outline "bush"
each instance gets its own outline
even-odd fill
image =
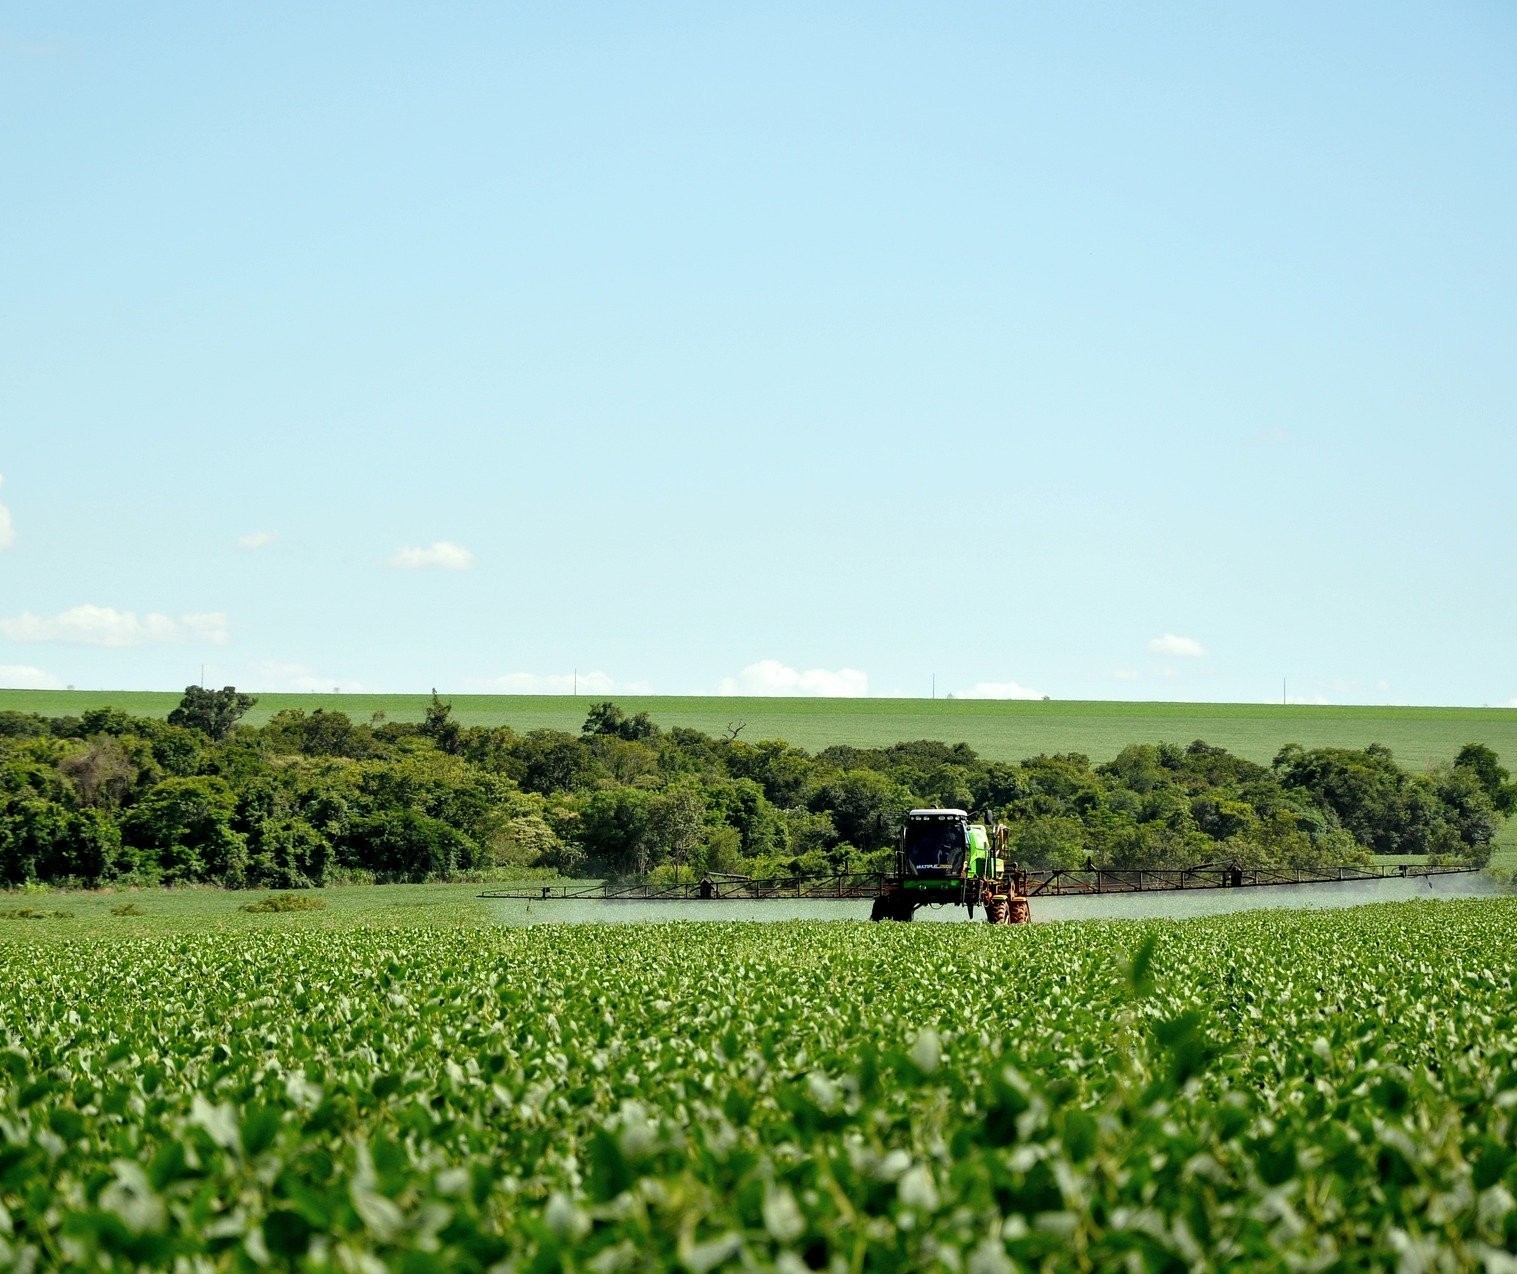
[[[317,911],[326,909],[328,904],[324,898],[286,892],[269,896],[256,902],[244,904],[238,909],[243,912],[253,914],[262,914]]]
[[[432,877],[450,878],[456,869],[473,861],[475,845],[464,834],[445,822],[410,809],[392,807],[367,818],[355,820],[349,830],[344,848],[343,865],[372,871],[377,879],[420,881]]]

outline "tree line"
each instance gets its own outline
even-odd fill
[[[1015,763],[986,760],[966,745],[923,740],[879,748],[832,747],[813,753],[778,740],[750,741],[659,725],[608,702],[593,705],[580,733],[463,726],[436,693],[421,723],[357,722],[340,712],[285,710],[257,729],[238,722],[256,700],[235,691],[191,687],[168,719],[134,717],[108,707],[60,718],[0,711],[0,884],[187,884],[295,888],[342,882],[507,877],[532,871],[674,880],[717,871],[764,876],[884,868],[905,810],[922,805],[982,811],[1009,824],[1011,853],[1030,867],[1158,868],[1210,862],[1289,868],[1368,863],[1374,854],[1419,853],[1483,865],[1502,819],[1517,808],[1517,787],[1490,748],[1470,743],[1450,763],[1411,773],[1379,744],[1360,749],[1284,747],[1267,767],[1207,744],[1134,744],[1101,765],[1080,754],[1040,755]]]

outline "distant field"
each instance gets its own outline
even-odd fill
[[[969,744],[985,757],[1012,761],[1042,752],[1078,751],[1103,761],[1131,742],[1204,740],[1266,764],[1283,743],[1362,747],[1374,741],[1388,746],[1409,768],[1451,758],[1466,741],[1486,742],[1517,771],[1517,710],[1502,708],[1336,707],[1233,704],[885,699],[813,699],[655,696],[617,696],[617,702],[630,712],[646,710],[662,727],[687,726],[717,735],[741,722],[743,739],[782,738],[813,751],[838,742],[869,747],[925,737]],[[448,695],[456,718],[467,725],[508,725],[518,730],[548,727],[577,733],[595,696]],[[178,692],[40,691],[0,690],[0,707],[55,716],[77,714],[93,706],[110,705],[139,715],[163,717],[178,703]],[[363,722],[379,711],[393,721],[420,721],[428,695],[264,694],[247,720],[258,725],[284,708],[340,710]]]

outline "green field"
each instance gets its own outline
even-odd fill
[[[386,885],[357,885],[305,891],[300,896],[320,900],[320,909],[273,915],[244,912],[243,907],[271,895],[266,891],[235,891],[209,887],[131,889],[0,891],[0,943],[63,942],[89,938],[126,939],[189,934],[411,927],[482,926],[495,921],[488,904],[477,897],[486,886],[458,883],[407,883]],[[130,914],[115,914],[130,907]]]
[[[1517,900],[1388,904],[1336,912],[1264,912],[1190,921],[1063,924],[1025,928],[813,922],[480,928],[428,922],[378,927],[279,914],[211,933],[34,941],[48,922],[0,922],[0,1264],[7,1268],[523,1270],[1064,1270],[1228,1268],[1510,1269],[1517,1244],[1517,990],[1507,953],[1517,941]]]
[[[1430,761],[1449,760],[1464,742],[1485,742],[1517,769],[1517,709],[1501,708],[1343,707],[1181,703],[617,696],[627,712],[647,711],[662,727],[686,726],[717,735],[742,722],[744,740],[780,738],[813,751],[837,743],[874,747],[921,737],[967,743],[987,758],[1011,761],[1039,753],[1080,751],[1101,762],[1132,742],[1190,742],[1198,738],[1264,764],[1284,745],[1362,747],[1375,741],[1390,747],[1404,766],[1419,768]],[[466,725],[508,725],[520,731],[548,727],[578,733],[594,697],[447,695],[457,720]],[[178,703],[179,693],[2,690],[0,708],[60,717],[107,704],[138,715],[163,717]],[[428,695],[264,694],[246,720],[259,725],[284,708],[339,710],[362,722],[378,711],[393,721],[420,721]]]

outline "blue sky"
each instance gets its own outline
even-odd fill
[[[1277,700],[1352,702],[1517,704],[1513,489],[1517,452],[1517,10],[1505,3],[1203,5],[17,5],[0,14],[0,153],[5,191],[0,279],[0,684],[174,689],[199,678],[255,689],[556,690],[578,669],[582,691],[904,693],[1048,694],[1058,698]]]

